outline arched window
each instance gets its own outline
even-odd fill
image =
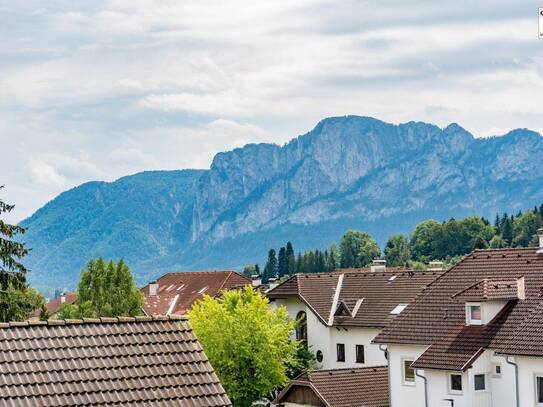
[[[307,321],[306,312],[302,311],[301,311],[297,314],[296,319],[296,339],[305,343],[307,343]]]

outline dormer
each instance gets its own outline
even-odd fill
[[[520,300],[525,300],[525,286],[524,277],[514,280],[499,280],[485,279],[465,288],[452,296],[452,298],[465,303],[465,315],[466,325],[485,325],[492,321],[509,301]]]

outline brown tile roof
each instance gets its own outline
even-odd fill
[[[45,406],[104,405],[227,406],[231,405],[219,381],[194,335],[186,319],[138,317],[134,318],[110,318],[40,322],[0,323],[0,406]]]
[[[467,256],[453,268],[446,272],[432,284],[392,322],[381,331],[373,342],[380,343],[403,343],[429,346],[426,352],[414,363],[415,367],[459,370],[470,365],[483,349],[492,348],[500,351],[519,352],[535,352],[528,350],[533,347],[543,347],[543,333],[540,329],[529,332],[523,328],[538,320],[537,314],[541,299],[540,295],[543,284],[543,256],[537,254],[535,248],[514,249],[478,250]],[[507,304],[493,320],[484,326],[465,326],[465,301],[459,299],[459,293],[470,291],[472,287],[479,289],[482,281],[501,282],[511,282],[523,278],[525,300],[509,300]],[[503,296],[507,297],[511,293],[506,292]]]
[[[274,403],[284,402],[288,400],[291,393],[296,387],[310,388],[326,407],[389,407],[388,370],[386,366],[378,367],[347,369],[314,370],[304,373],[293,380],[278,396]]]
[[[460,291],[451,297],[458,300],[469,301],[507,300],[519,299],[519,285],[523,284],[522,279],[498,280],[493,280],[486,278]]]
[[[222,290],[236,288],[246,284],[251,284],[251,280],[236,272],[232,271],[214,271],[210,272],[178,272],[165,274],[157,280],[159,287],[157,296],[149,296],[149,284],[141,289],[144,294],[145,300],[144,310],[147,315],[183,315],[190,309],[195,301],[202,298],[204,294],[215,296],[219,294]]]
[[[436,272],[411,272],[395,273],[383,272],[339,273],[335,272],[327,274],[300,274],[296,275],[267,293],[270,299],[297,297],[306,303],[326,325],[330,320],[330,313],[335,313],[336,309],[332,310],[335,292],[340,285],[338,304],[343,304],[351,312],[350,316],[337,315],[333,317],[332,325],[370,327],[383,327],[397,315],[391,313],[399,304],[407,304],[415,299],[425,288],[442,273]]]
[[[61,297],[64,297],[64,303],[68,304],[72,304],[76,301],[77,297],[77,293],[75,292],[70,292],[60,297],[58,297],[50,301],[46,304],[46,308],[50,315],[54,314],[58,311],[60,307],[63,302]]]

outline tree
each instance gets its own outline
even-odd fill
[[[248,264],[250,265],[246,265],[243,270],[243,275],[248,278],[250,278],[254,275],[260,275],[260,272],[258,264]]]
[[[268,259],[263,272],[262,281],[264,283],[268,283],[270,278],[276,278],[277,276],[277,262],[276,253],[274,249],[270,249],[268,253]]]
[[[289,241],[286,246],[286,252],[288,267],[288,275],[292,275],[296,273],[296,261],[293,246],[291,242]]]
[[[392,235],[387,242],[386,246],[384,251],[386,260],[388,265],[393,266],[406,266],[409,261],[411,256],[409,248],[409,240],[407,236],[400,234],[396,235]]]
[[[248,286],[240,290],[224,291],[218,299],[206,295],[202,300],[195,304],[189,313],[189,319],[196,334],[227,393],[236,407],[250,407],[254,401],[267,396],[275,389],[285,385],[288,381],[287,368],[296,364],[296,355],[300,345],[297,341],[291,340],[291,334],[295,326],[284,306],[273,310],[268,304],[268,300],[257,291]]]
[[[410,241],[410,249],[413,260],[416,260],[425,262],[436,259],[441,258],[438,254],[438,250],[437,243],[440,241],[443,227],[440,223],[434,220],[427,220],[417,224]]]
[[[282,278],[283,276],[288,275],[288,261],[285,247],[281,247],[278,254],[278,260],[277,273],[279,278]]]
[[[60,319],[78,317],[108,317],[141,315],[143,311],[143,294],[137,289],[131,272],[122,259],[116,263],[112,261],[106,263],[102,257],[96,260],[90,260],[86,269],[82,270],[77,292],[77,299],[74,305],[68,305],[60,309],[56,317]]]
[[[41,308],[44,304],[44,298],[35,290],[30,288],[26,280],[26,276],[28,271],[20,260],[29,252],[24,244],[19,242],[14,239],[17,235],[25,233],[26,229],[17,225],[12,225],[5,222],[0,218],[0,321],[4,322],[24,320],[28,318],[31,312]],[[15,206],[7,204],[0,200],[0,215],[12,211]],[[4,186],[0,186],[0,191],[3,187]]]
[[[499,235],[495,235],[490,241],[489,243],[489,247],[493,249],[503,248],[507,246],[507,244],[503,238]]]
[[[354,267],[363,267],[369,264],[374,259],[380,256],[381,252],[379,247],[370,235],[366,233],[352,230],[348,230],[342,238],[340,243],[341,257],[341,267],[345,268]]]

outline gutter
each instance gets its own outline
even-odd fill
[[[425,407],[428,407],[428,395],[427,382],[427,378],[423,375],[419,373],[420,369],[415,369],[415,375],[420,378],[423,379],[424,383],[424,393],[425,403]]]
[[[519,392],[519,381],[518,368],[518,364],[510,360],[510,356],[508,355],[499,355],[503,357],[504,357],[507,364],[514,366],[515,372],[515,382],[516,402],[516,407],[520,407]]]
[[[380,344],[379,345],[379,350],[381,350],[384,354],[386,361],[387,359],[387,364],[388,384],[388,393],[389,405],[391,402],[391,376],[390,365],[388,349],[384,345]]]

